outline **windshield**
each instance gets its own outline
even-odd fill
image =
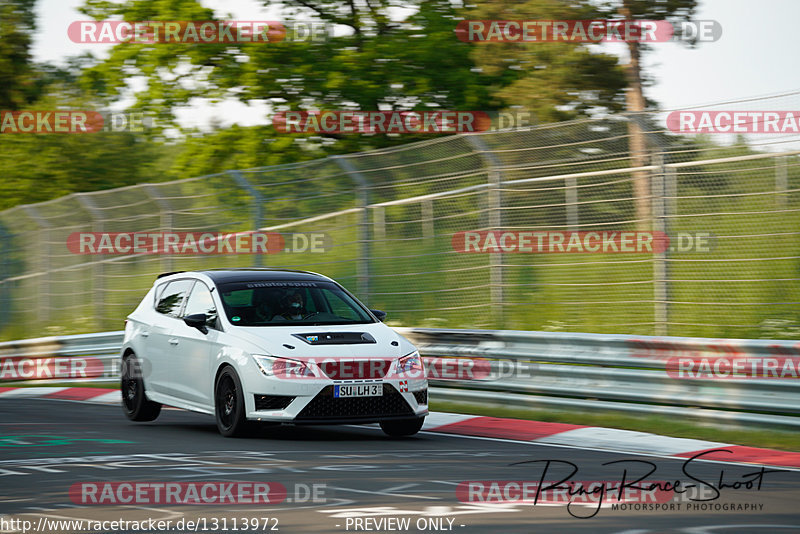
[[[220,284],[219,289],[224,309],[230,322],[238,326],[336,325],[372,323],[373,319],[364,308],[340,287],[336,284],[328,282],[255,281]]]

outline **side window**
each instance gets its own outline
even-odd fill
[[[160,296],[163,292],[163,291],[168,284],[160,284],[160,285],[156,287],[153,297],[154,301],[154,305],[157,305]]]
[[[160,294],[155,308],[157,312],[173,317],[177,318],[182,304],[194,281],[192,280],[178,280],[169,283]]]
[[[185,316],[196,314],[204,314],[208,316],[206,325],[211,328],[217,328],[217,310],[211,292],[203,282],[197,282],[194,287],[185,307],[183,314]]]

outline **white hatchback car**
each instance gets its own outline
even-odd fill
[[[274,269],[233,269],[161,274],[134,312],[127,317],[122,353],[121,386],[124,412],[133,421],[151,421],[159,415],[162,404],[214,415],[220,432],[226,436],[240,435],[257,421],[300,424],[379,423],[384,432],[395,437],[418,433],[428,412],[427,383],[423,363],[414,345],[381,322],[385,313],[368,309],[332,279],[310,272]]]

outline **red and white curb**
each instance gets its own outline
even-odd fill
[[[426,420],[423,430],[441,433],[504,439],[576,447],[590,447],[590,449],[685,458],[690,458],[704,451],[723,449],[703,456],[704,460],[790,467],[800,467],[800,453],[744,446],[701,440],[671,437],[635,431],[557,423],[432,412]]]
[[[0,387],[0,399],[13,398],[38,398],[68,400],[78,401],[101,404],[119,404],[121,401],[121,392],[117,389],[112,389],[85,387],[28,387],[18,388]]]
[[[688,458],[708,450],[725,449],[703,456],[705,460],[800,468],[800,453],[735,445],[718,442],[664,436],[642,432],[568,424],[435,412],[431,412],[424,424],[423,431],[477,437],[501,439],[575,447],[589,447],[596,450]],[[82,387],[40,387],[18,388],[0,387],[0,400],[7,398],[36,398],[68,400],[99,404],[119,404],[122,396],[118,390]]]

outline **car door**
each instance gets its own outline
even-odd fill
[[[175,391],[175,395],[190,402],[208,406],[213,405],[211,386],[212,381],[211,358],[220,335],[217,310],[211,291],[202,281],[197,280],[182,312],[182,317],[201,313],[207,315],[208,319],[206,323],[207,333],[203,332],[182,322],[175,329],[172,336],[178,343],[171,345],[170,361],[172,381]]]
[[[176,339],[173,334],[176,328],[182,324],[181,313],[184,303],[194,283],[192,279],[182,279],[169,282],[165,288],[160,291],[155,307],[155,319],[149,331],[147,350],[145,355],[147,374],[145,381],[148,390],[157,393],[174,395],[170,360],[173,353]]]

